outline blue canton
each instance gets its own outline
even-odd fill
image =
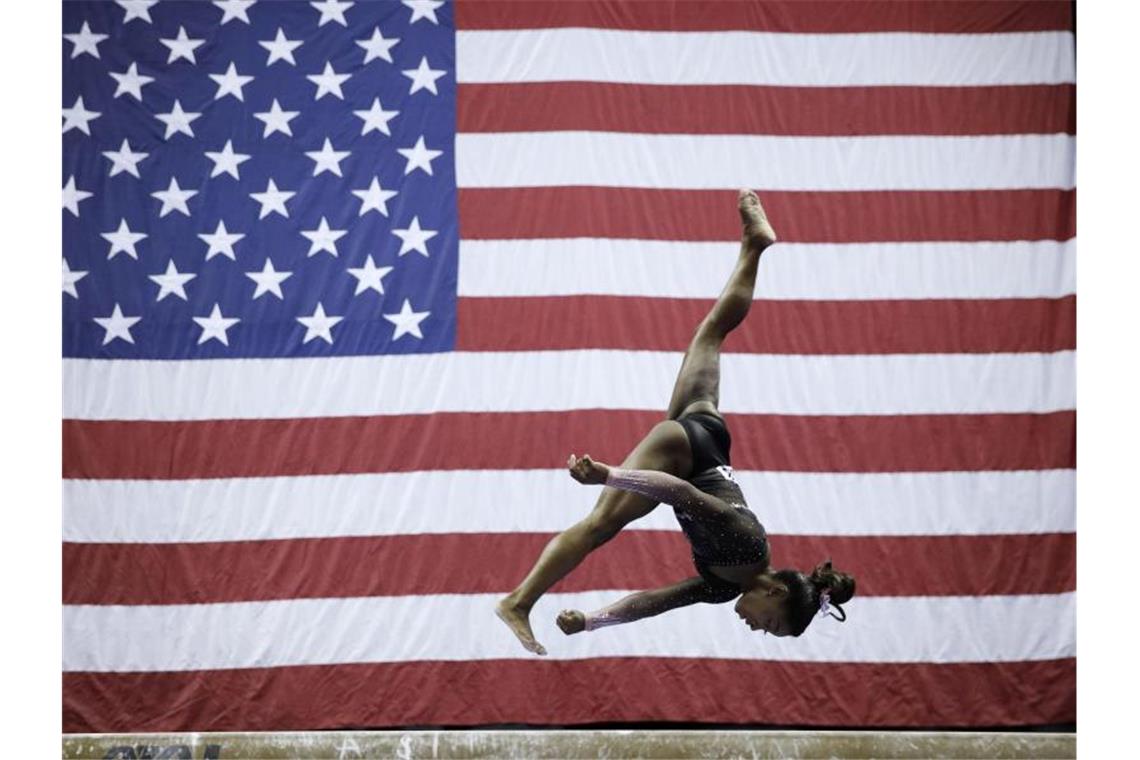
[[[391,354],[449,351],[455,344],[458,232],[455,168],[455,33],[451,6],[432,2],[248,0],[63,3],[63,356],[108,359],[186,359]]]

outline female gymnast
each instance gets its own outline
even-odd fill
[[[656,425],[618,468],[572,454],[567,462],[571,477],[583,484],[605,485],[591,514],[550,541],[523,582],[496,605],[496,611],[527,650],[542,655],[547,652],[533,635],[528,616],[536,600],[594,550],[615,536],[626,524],[649,513],[659,503],[670,504],[690,546],[698,575],[663,588],[634,593],[603,609],[588,614],[575,610],[563,610],[556,622],[566,635],[633,621],[696,603],[724,603],[738,598],[734,611],[750,628],[779,636],[800,636],[817,614],[827,613],[841,621],[847,618],[841,607],[855,594],[855,578],[832,569],[830,561],[821,563],[808,576],[794,569],[771,570],[766,532],[746,503],[739,486],[734,482],[729,457],[731,439],[724,420],[718,412],[720,349],[726,335],[744,319],[751,305],[759,260],[764,250],[778,240],[755,193],[741,189],[738,202],[743,228],[740,257],[721,295],[697,329],[685,354],[665,419]]]

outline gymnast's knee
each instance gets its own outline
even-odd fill
[[[751,308],[753,297],[752,291],[748,288],[743,286],[736,286],[731,288],[723,294],[711,313],[698,329],[698,333],[704,331],[706,340],[717,342],[723,341],[727,334],[737,327],[747,315]]]
[[[704,350],[718,350],[733,326],[743,319],[743,314],[738,318],[734,315],[728,315],[724,308],[718,306],[708,315],[703,319],[694,332],[691,344]]]
[[[582,522],[585,539],[590,546],[591,550],[598,548],[616,536],[624,526],[623,522],[611,516],[603,514],[592,514]]]

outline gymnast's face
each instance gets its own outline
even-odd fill
[[[753,630],[761,630],[776,636],[790,636],[790,627],[786,619],[784,603],[788,588],[782,584],[758,586],[743,594],[738,600],[734,608],[737,615]]]

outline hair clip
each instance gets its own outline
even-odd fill
[[[840,605],[836,604],[833,608],[840,614],[838,615],[831,611],[832,607],[830,600],[830,589],[821,592],[820,597],[819,616],[829,616],[841,622],[846,621],[846,614]]]
[[[819,613],[821,615],[825,615],[829,614],[830,606],[830,595],[829,590],[825,590],[820,594]]]

